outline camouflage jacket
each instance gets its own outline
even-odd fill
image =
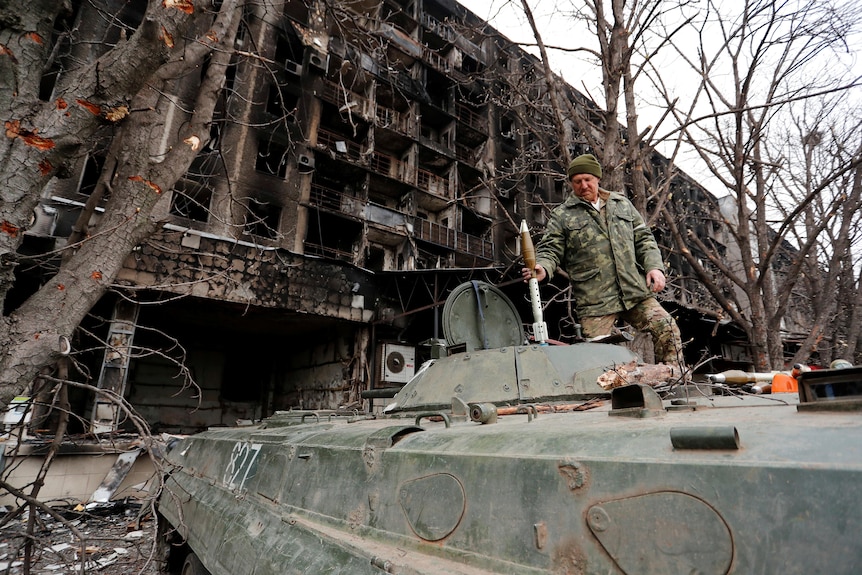
[[[606,315],[626,310],[653,295],[646,285],[645,275],[649,270],[658,269],[664,271],[661,254],[652,233],[637,210],[626,197],[618,193],[601,190],[600,194],[605,200],[605,205],[599,213],[589,204],[573,194],[552,212],[543,237],[537,246],[537,262],[545,268],[549,280],[560,265],[570,277],[577,314],[582,317]]]

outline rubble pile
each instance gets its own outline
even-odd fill
[[[116,502],[108,504],[91,504],[84,508],[59,507],[54,509],[66,522],[42,511],[37,512],[35,534],[36,540],[32,551],[30,573],[36,575],[79,574],[86,573],[105,575],[154,575],[158,573],[155,561],[155,522],[150,514],[141,514],[141,502]],[[25,512],[3,526],[0,538],[0,575],[16,575],[24,573],[25,545],[29,515]],[[76,535],[75,530],[83,536],[83,540]],[[3,514],[11,510],[0,508]]]

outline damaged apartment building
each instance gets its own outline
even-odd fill
[[[518,112],[517,98],[542,98],[544,88],[516,89],[523,82],[542,87],[539,63],[452,0],[387,0],[341,3],[291,1],[251,4],[239,40],[241,50],[255,49],[261,59],[236,58],[208,145],[165,202],[162,231],[131,254],[116,282],[126,295],[109,294],[93,311],[85,330],[112,344],[108,354],[94,351],[89,359],[94,380],[123,394],[156,431],[187,432],[264,417],[278,410],[371,407],[359,397],[362,390],[403,385],[442,338],[440,312],[447,293],[463,282],[476,279],[502,286],[529,318],[519,270],[518,226],[523,219],[540,231],[549,207],[562,201],[566,192],[562,166],[547,158],[521,178],[514,167],[525,158],[537,158],[535,136],[543,120]],[[80,174],[50,190],[29,233],[25,248],[38,253],[62,244],[97,179],[103,160],[96,153],[81,165]],[[73,398],[73,410],[89,419],[92,431],[111,431],[125,425],[113,407],[82,394]],[[567,87],[586,119],[601,122],[592,102]],[[572,153],[583,152],[572,123]]]

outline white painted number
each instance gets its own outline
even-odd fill
[[[223,483],[230,489],[242,490],[246,481],[247,480],[262,446],[259,444],[250,444],[241,442],[237,442],[233,448],[223,476]]]

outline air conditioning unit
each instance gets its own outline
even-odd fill
[[[40,204],[34,210],[31,222],[27,230],[28,235],[32,235],[36,236],[45,237],[53,236],[55,231],[58,219],[58,212],[57,208],[48,205]]]
[[[382,351],[380,361],[380,376],[381,381],[391,383],[406,383],[412,378],[415,373],[415,347],[398,344],[384,343],[382,346]]]
[[[303,154],[299,154],[297,157],[297,163],[301,170],[310,171],[314,169],[315,165],[315,161],[313,155]]]
[[[309,65],[320,70],[326,73],[328,66],[328,55],[315,52],[310,52],[308,60]]]

